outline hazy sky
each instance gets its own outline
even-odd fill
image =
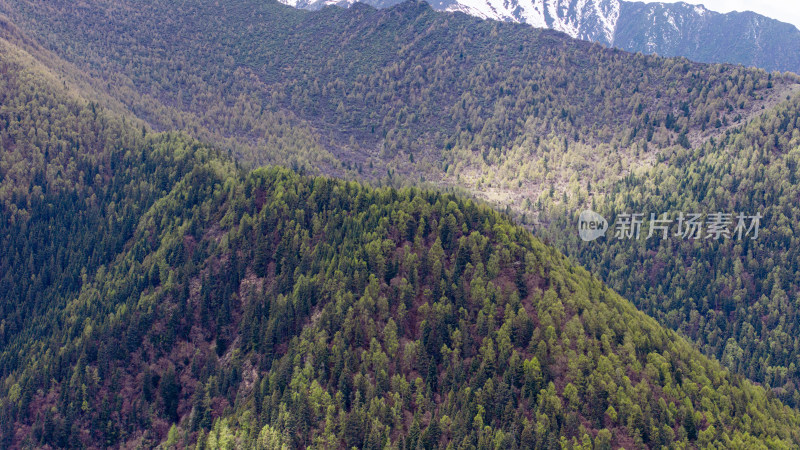
[[[800,1],[796,0],[681,0],[686,3],[695,4],[703,4],[708,9],[719,12],[742,11],[752,11],[785,22],[791,23],[800,29]],[[673,3],[678,0],[656,0],[661,2]]]

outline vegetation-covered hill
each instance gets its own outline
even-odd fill
[[[284,169],[241,170],[225,156],[178,134],[154,134],[137,128],[60,88],[42,67],[31,65],[22,52],[4,41],[1,54],[0,175],[3,316],[0,325],[0,428],[3,447],[181,446],[197,442],[202,447],[443,447],[447,445],[510,448],[573,446],[600,448],[672,445],[791,448],[800,444],[800,415],[757,386],[723,369],[673,332],[665,330],[587,273],[498,213],[457,197],[413,189],[369,188],[356,183],[303,176]]]
[[[624,176],[631,167],[652,165],[656,150],[691,145],[736,124],[797,87],[795,78],[732,66],[695,64],[686,60],[637,55],[571,39],[561,33],[535,29],[526,25],[483,21],[463,14],[435,13],[427,4],[411,1],[381,11],[360,4],[349,9],[329,8],[316,12],[299,11],[271,0],[194,1],[85,1],[18,2],[6,0],[0,8],[21,30],[89,77],[98,91],[106,92],[158,130],[180,130],[233,151],[247,161],[318,169],[325,173],[379,179],[395,174],[419,183],[419,178],[447,186],[457,186],[530,215],[536,213],[539,194],[586,196],[599,181]]]
[[[650,213],[670,213],[674,220],[678,213],[741,213],[762,216],[757,239],[729,240],[669,238],[633,241],[610,238],[588,243],[579,241],[573,214],[560,206],[552,206],[549,214],[554,223],[548,229],[554,242],[646,312],[693,339],[709,354],[718,358],[731,369],[770,386],[776,395],[793,405],[800,405],[800,338],[798,302],[800,295],[798,225],[800,218],[797,202],[800,197],[798,166],[800,162],[800,98],[794,98],[742,127],[695,149],[665,154],[663,164],[629,177],[614,186],[607,196],[594,199],[595,209],[612,221],[621,213],[645,213],[645,236]],[[736,227],[735,214],[729,229]]]

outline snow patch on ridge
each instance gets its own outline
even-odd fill
[[[603,33],[606,39],[606,42],[611,43],[613,39],[620,13],[620,1],[613,1],[602,5],[598,2],[594,3],[595,8],[598,16],[601,20],[603,27]]]
[[[507,7],[507,4],[501,0],[457,0],[457,2],[446,8],[446,11],[460,11],[484,19],[491,19],[505,21],[520,22]]]
[[[702,16],[706,16],[704,15],[709,11],[702,5],[695,5],[694,8],[693,7],[695,13],[702,17]]]
[[[602,42],[611,45],[620,13],[621,0],[450,0],[443,9],[450,12],[462,12],[479,18],[521,23],[525,23],[538,28],[548,28],[563,32],[574,38]],[[322,6],[329,5],[350,6],[358,0],[278,0],[283,3],[298,8],[317,9]],[[371,0],[361,0],[369,4]]]

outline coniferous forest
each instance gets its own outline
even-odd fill
[[[458,13],[439,13],[414,0],[381,11],[363,5],[306,12],[270,1],[0,1],[0,448],[547,448],[797,448],[800,444],[800,328],[797,227],[800,144],[800,78],[794,74],[629,53],[523,25],[480,20]],[[576,218],[590,208],[610,220],[632,212],[757,212],[763,216],[759,239],[579,240]]]

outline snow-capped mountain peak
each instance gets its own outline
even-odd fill
[[[613,37],[621,6],[621,0],[431,0],[431,5],[434,9],[452,12],[460,11],[470,15],[486,19],[526,23],[538,28],[548,28],[564,32],[572,37],[587,40],[597,41],[609,44],[613,41]],[[288,5],[299,8],[316,9],[329,5],[350,6],[357,0],[278,0]],[[361,0],[375,7],[386,7],[400,2],[402,0]]]
[[[538,28],[548,28],[561,31],[575,38],[598,41],[611,44],[621,7],[619,0],[451,0],[443,9],[447,11],[460,11],[480,18],[526,23]]]
[[[574,38],[597,42],[635,52],[656,53],[666,56],[684,56],[701,62],[725,62],[752,65],[770,70],[788,70],[800,72],[800,31],[794,26],[750,12],[721,14],[707,9],[703,6],[684,3],[631,2],[620,0],[426,0],[432,8],[439,11],[460,12],[486,19],[524,23],[540,28],[548,28],[563,32]],[[278,0],[295,8],[318,9],[327,5],[350,6],[357,0]],[[390,7],[405,0],[359,0],[378,8]]]

